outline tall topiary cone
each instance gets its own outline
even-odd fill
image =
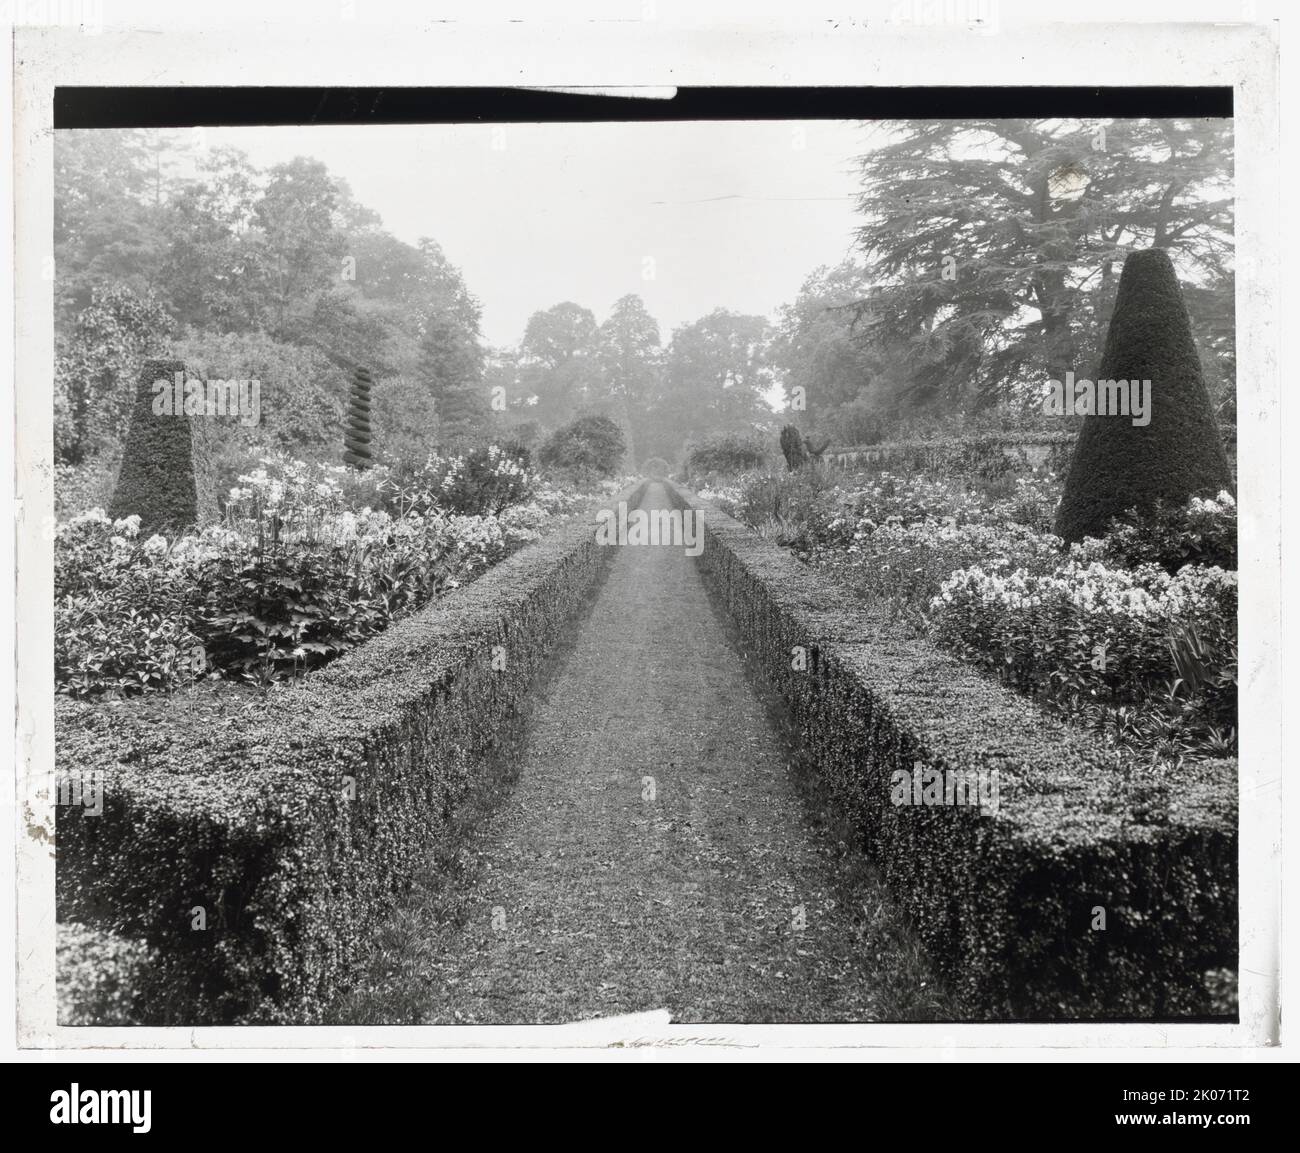
[[[1111,520],[1133,507],[1146,511],[1159,499],[1180,505],[1194,495],[1213,495],[1232,486],[1231,474],[1193,338],[1189,318],[1172,263],[1163,248],[1131,253],[1124,265],[1097,380],[1150,380],[1150,423],[1138,427],[1125,415],[1086,415],[1071,460],[1054,531],[1068,542],[1105,534]]]
[[[214,472],[211,463],[209,431],[205,415],[186,415],[183,401],[177,410],[175,381],[188,379],[183,361],[164,359],[146,360],[138,376],[135,399],[121,464],[110,505],[110,514],[114,519],[140,515],[142,533],[175,533],[216,520],[217,510]]]
[[[370,403],[372,377],[368,369],[360,367],[355,370],[350,390],[347,423],[344,436],[345,443],[344,462],[358,470],[370,469],[372,461],[370,446],[371,442]]]

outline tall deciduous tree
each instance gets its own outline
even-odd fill
[[[278,336],[289,333],[292,321],[301,315],[319,292],[340,278],[345,241],[335,226],[335,215],[339,207],[339,191],[323,163],[301,157],[269,169],[267,188],[255,207],[256,220],[265,237],[266,258],[263,270],[273,308],[271,327]]]
[[[57,332],[66,333],[78,311],[89,306],[94,288],[114,286],[142,295],[150,290],[164,254],[164,241],[155,228],[156,216],[149,203],[147,135],[143,130],[109,132],[86,130],[59,130],[54,137],[54,262]]]
[[[781,308],[770,355],[780,383],[787,417],[805,432],[830,436],[839,443],[858,444],[877,439],[884,422],[896,419],[914,401],[908,390],[909,380],[897,367],[906,355],[878,332],[869,341],[855,305],[869,294],[865,271],[859,260],[849,259],[834,267],[820,267],[806,278],[794,302]]]
[[[563,302],[531,315],[520,345],[520,383],[536,400],[536,417],[549,427],[557,427],[592,402],[597,390],[596,340],[598,329],[594,313],[572,302]]]
[[[642,456],[641,438],[648,410],[657,389],[661,365],[660,335],[658,325],[638,295],[630,294],[619,299],[597,333],[597,359],[600,370],[597,399],[614,414],[625,430],[629,459],[636,463]]]
[[[768,356],[769,329],[765,317],[735,313],[719,308],[694,322],[676,328],[667,357],[664,385],[656,407],[654,448],[657,454],[675,459],[689,438],[712,433],[750,432],[770,422],[771,411],[763,396],[773,381]]]

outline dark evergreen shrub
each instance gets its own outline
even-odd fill
[[[1054,531],[1069,542],[1105,534],[1113,518],[1125,518],[1129,509],[1151,510],[1159,499],[1180,506],[1193,495],[1210,496],[1232,488],[1231,474],[1202,372],[1180,286],[1167,251],[1155,249],[1131,254],[1125,262],[1097,380],[1151,380],[1149,424],[1137,425],[1125,415],[1086,415],[1073,454]]]
[[[808,455],[802,434],[796,426],[786,424],[781,430],[779,440],[781,450],[785,459],[788,471],[794,471],[803,466],[808,460]]]
[[[985,1019],[1197,1018],[1217,1012],[1206,983],[1207,971],[1237,963],[1237,760],[1191,758],[1175,773],[1163,772],[1106,746],[1083,728],[1067,724],[891,619],[880,605],[847,601],[842,587],[715,509],[676,493],[676,504],[699,509],[705,527],[701,573],[737,624],[747,655],[786,705],[801,735],[800,762],[825,787],[828,809],[850,823],[953,992]],[[899,803],[898,781],[918,774],[981,774],[997,786],[996,812],[947,803]],[[1099,903],[1109,912],[1106,933],[1091,923]],[[1187,638],[1188,662],[1206,667],[1193,651],[1205,638]],[[799,650],[808,655],[806,668],[790,658]]]
[[[217,509],[207,417],[155,412],[155,381],[166,380],[170,386],[178,372],[185,376],[185,364],[180,360],[152,359],[145,361],[137,381],[135,403],[110,510],[113,519],[140,515],[142,533],[175,532],[216,519]]]
[[[713,473],[732,474],[765,467],[768,457],[767,446],[762,437],[752,433],[725,433],[707,437],[692,445],[688,453],[686,468],[689,475],[698,476]]]
[[[584,472],[604,477],[612,476],[618,471],[627,448],[622,431],[611,418],[598,414],[589,414],[577,418],[554,432],[543,445],[539,454],[540,463],[549,468],[578,473]]]

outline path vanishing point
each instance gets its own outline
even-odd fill
[[[617,547],[594,603],[546,681],[537,685],[512,787],[463,837],[454,899],[416,895],[397,920],[405,930],[401,1001],[410,1023],[556,1023],[667,1009],[675,1022],[865,1021],[897,1018],[900,1004],[933,1014],[924,961],[900,954],[895,915],[873,874],[846,888],[833,836],[815,825],[791,764],[792,754],[683,547]],[[663,484],[650,483],[641,507],[670,508]]]

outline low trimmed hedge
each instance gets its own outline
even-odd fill
[[[992,1017],[1017,1020],[1201,1017],[1215,1012],[1204,978],[1208,969],[1237,964],[1237,761],[1197,762],[1174,772],[1127,760],[923,639],[907,638],[881,609],[845,608],[845,591],[712,507],[678,491],[677,502],[701,510],[704,527],[703,574],[734,620],[748,650],[788,706],[809,758],[850,820],[955,992]],[[912,771],[917,762],[938,771],[998,771],[998,812],[984,817],[976,807],[895,805],[890,800],[895,771]],[[1096,907],[1105,909],[1105,929],[1092,928]],[[806,669],[795,668],[797,646],[807,652]]]
[[[368,935],[398,898],[445,829],[455,806],[515,715],[538,669],[600,582],[606,556],[586,518],[512,556],[467,586],[447,595],[297,683],[275,689],[235,724],[194,726],[191,732],[152,726],[128,707],[101,708],[61,698],[56,701],[57,773],[103,773],[103,813],[95,817],[72,805],[58,807],[56,880],[59,919],[101,926],[153,950],[140,999],[150,1005],[147,1024],[313,1023],[350,980]],[[207,927],[193,928],[201,907]]]
[[[144,1008],[139,1001],[139,991],[148,985],[147,971],[153,960],[150,950],[140,941],[125,940],[103,930],[73,922],[58,924],[56,936],[56,987],[58,1024],[62,1026],[125,1026],[135,1024]]]

